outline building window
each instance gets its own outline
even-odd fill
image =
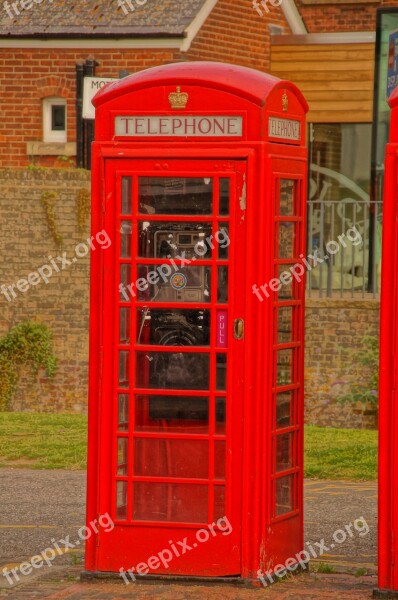
[[[311,176],[311,199],[315,199],[317,194],[325,200],[334,201],[345,200],[349,194],[353,198],[369,199],[370,183],[371,137],[371,123],[330,123],[324,124],[316,123],[310,125],[310,167],[312,171]]]
[[[66,143],[67,139],[67,111],[66,100],[62,98],[52,97],[43,99],[43,141],[47,143]]]
[[[365,123],[326,123],[328,124],[310,124],[310,139],[309,156],[310,168],[308,210],[308,253],[314,256],[316,252],[322,260],[309,271],[307,279],[309,293],[321,296],[365,295],[369,293],[375,295],[379,292],[381,241],[381,202],[370,197],[371,132],[373,125]],[[331,247],[333,252],[327,253]]]
[[[382,200],[383,194],[385,150],[389,135],[390,117],[390,109],[386,99],[391,95],[394,86],[390,78],[396,74],[397,68],[395,37],[398,26],[398,9],[391,7],[386,8],[378,9],[377,14],[376,43],[376,60],[374,98],[374,114],[372,148],[372,192],[375,200]]]

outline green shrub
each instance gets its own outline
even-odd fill
[[[368,378],[365,382],[360,382],[350,383],[351,387],[350,392],[338,398],[339,402],[343,403],[348,402],[355,403],[360,402],[364,405],[368,403],[376,410],[378,409],[379,377],[379,337],[366,335],[363,339],[363,343],[364,347],[358,351],[352,352],[351,359],[366,367],[370,374]]]
[[[4,336],[0,340],[0,411],[8,411],[20,375],[25,367],[34,375],[38,373],[41,368],[46,369],[47,375],[51,377],[55,374],[57,362],[52,346],[52,333],[45,324],[32,321],[25,321],[16,325]]]

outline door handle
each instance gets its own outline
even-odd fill
[[[242,340],[244,336],[244,320],[240,318],[236,318],[234,322],[234,335],[235,339],[240,340]]]

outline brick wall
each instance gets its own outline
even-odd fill
[[[93,56],[99,64],[97,71],[98,76],[118,77],[119,69],[126,69],[131,72],[157,65],[172,62],[174,58],[173,52],[160,51],[122,50],[118,51],[100,50],[36,49],[0,49],[0,93],[3,117],[0,121],[0,167],[17,167],[32,164],[43,166],[57,166],[57,157],[29,157],[26,153],[26,141],[42,141],[42,99],[49,96],[57,96],[65,98],[67,102],[68,126],[67,139],[72,142],[76,140],[75,129],[75,65]]]
[[[42,141],[42,99],[49,96],[64,97],[67,102],[68,125],[67,142],[76,142],[75,127],[75,65],[92,57],[99,63],[96,70],[96,76],[117,77],[123,68],[131,73],[147,68],[177,61],[206,60],[229,62],[264,70],[269,69],[269,24],[278,24],[287,28],[280,7],[271,7],[270,13],[262,17],[253,9],[252,0],[220,0],[194,41],[190,51],[186,53],[170,50],[154,50],[118,49],[109,50],[87,49],[83,50],[63,49],[10,49],[4,48],[0,50],[0,95],[2,108],[0,124],[0,167],[19,167],[31,164],[43,166],[63,166],[57,156],[26,156],[26,142]]]
[[[321,33],[365,31],[375,31],[376,27],[376,9],[380,7],[398,7],[398,0],[383,0],[377,1],[367,0],[366,2],[356,1],[339,3],[327,2],[324,0],[296,0],[298,8],[309,33]]]
[[[219,0],[204,26],[195,39],[190,50],[187,54],[188,60],[209,60],[233,63],[269,72],[270,66],[270,25],[277,25],[283,27],[283,33],[289,33],[290,31],[281,9],[268,4],[270,12],[266,13],[262,8],[263,17],[253,8],[252,0]]]
[[[89,173],[78,170],[16,170],[2,169],[0,173],[0,218],[2,225],[2,235],[0,239],[0,285],[10,286],[48,262],[50,257],[56,257],[66,251],[69,261],[74,255],[76,245],[89,237],[89,223],[87,218],[83,230],[79,231],[79,196],[82,190],[89,190]],[[87,403],[88,298],[89,286],[89,259],[85,256],[76,260],[71,266],[51,277],[48,284],[41,283],[24,293],[17,292],[17,297],[10,302],[0,293],[0,335],[6,333],[12,325],[28,318],[46,323],[53,330],[56,354],[59,359],[59,369],[53,381],[42,375],[35,379],[25,376],[20,381],[12,405],[13,410],[24,410],[85,412]],[[356,364],[354,352],[361,346],[364,334],[377,335],[379,302],[372,300],[329,300],[307,299],[306,326],[306,422],[315,424],[339,426],[370,426],[374,424],[374,418],[357,412],[350,406],[340,406],[335,399],[349,390],[351,381],[366,377],[363,367]],[[58,247],[49,228],[43,199],[55,191],[54,206],[56,233],[64,239]]]
[[[350,403],[342,405],[336,399],[350,392],[352,382],[359,382],[365,385],[369,380],[370,371],[356,360],[358,350],[364,347],[363,339],[364,335],[379,336],[379,300],[325,299],[307,299],[306,308],[306,347],[305,370],[305,419],[307,423],[340,427],[376,427],[375,414],[367,414],[361,408]]]

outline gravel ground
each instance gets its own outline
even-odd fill
[[[293,582],[279,583],[265,594],[280,598],[371,598],[371,587],[375,585],[377,526],[377,485],[372,482],[361,483],[308,480],[305,485],[306,513],[305,542],[317,551],[322,547],[325,553],[312,562],[312,570],[319,568],[319,562],[325,563],[335,571],[336,575],[306,574],[294,578]],[[78,541],[78,531],[85,521],[85,473],[57,470],[0,469],[0,568],[16,566],[68,535],[71,541]],[[75,582],[83,568],[84,546],[82,541],[77,547],[54,560],[53,567],[39,568],[34,575],[25,576],[18,586],[11,588],[4,577],[0,583],[0,597],[13,599],[60,598],[74,600],[81,598],[118,598],[131,597],[132,590],[120,584],[101,583],[91,584]],[[134,598],[158,597],[163,598],[250,598],[252,593],[258,595],[258,590],[242,590],[234,588],[219,588],[218,592],[208,587],[158,585],[154,587],[143,585],[134,589]],[[365,569],[368,576],[358,578],[338,573],[363,574]],[[351,534],[346,528],[351,524]],[[359,523],[361,517],[366,523]]]

